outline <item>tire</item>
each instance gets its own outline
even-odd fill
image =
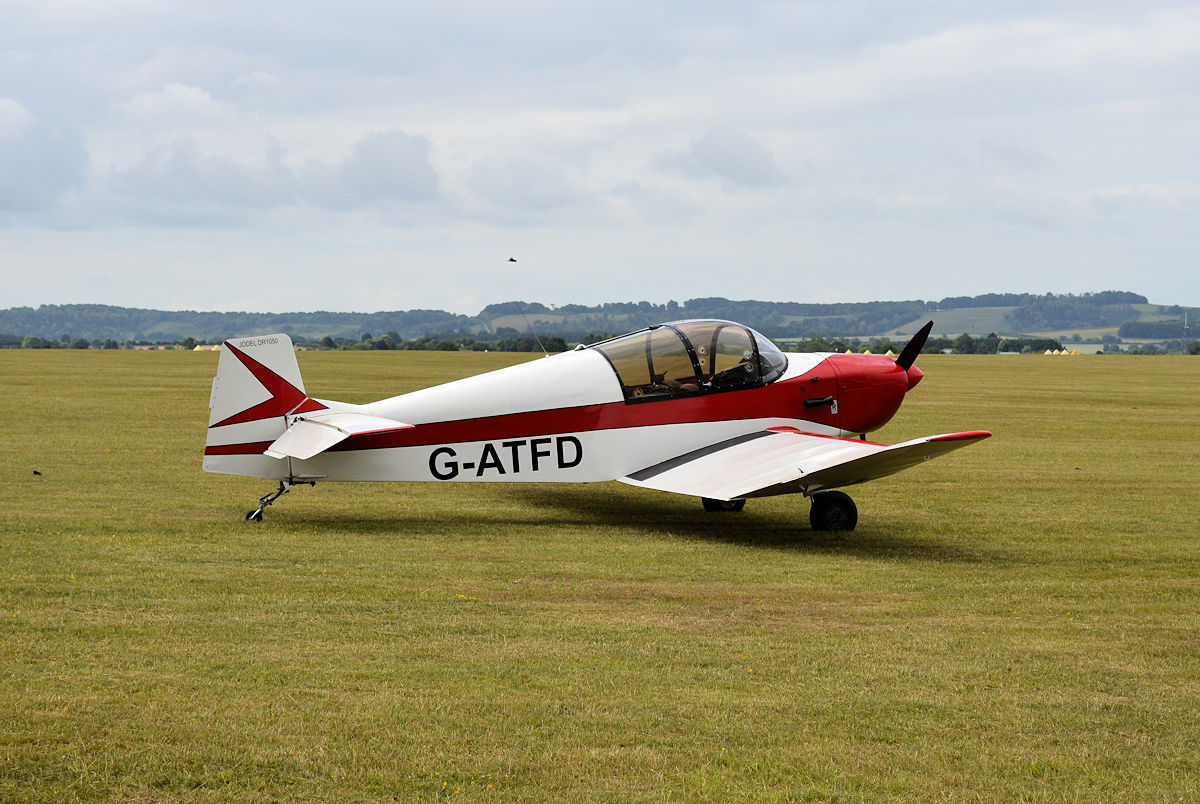
[[[828,491],[813,494],[810,512],[810,524],[815,531],[853,531],[857,524],[858,515],[856,506],[851,497],[841,491]]]
[[[745,499],[729,500],[729,501],[710,498],[702,498],[704,510],[710,512],[736,512],[741,511],[744,507],[745,503]]]

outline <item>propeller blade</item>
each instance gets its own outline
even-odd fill
[[[901,353],[896,359],[896,364],[907,371],[911,368],[924,346],[932,329],[934,322],[931,320],[915,334],[911,340],[906,344]]]

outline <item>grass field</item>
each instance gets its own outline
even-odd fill
[[[216,354],[0,350],[8,413],[0,442],[0,801],[522,800],[869,800],[892,799],[1193,801],[1200,797],[1200,541],[1197,535],[1200,358],[924,356],[925,378],[880,440],[980,427],[996,432],[989,441],[856,490],[860,527],[845,539],[808,530],[806,500],[752,500],[742,514],[704,514],[696,500],[621,486],[320,485],[288,494],[257,527],[241,519],[270,482],[205,475],[199,467]],[[375,352],[300,354],[310,393],[360,402],[523,359],[516,355]]]

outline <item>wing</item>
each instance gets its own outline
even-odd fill
[[[351,436],[407,429],[411,429],[413,425],[357,412],[332,412],[308,413],[295,417],[288,429],[267,448],[264,454],[274,458],[290,457],[300,459],[308,459]]]
[[[804,433],[790,428],[778,428],[750,433],[711,445],[646,468],[618,480],[632,485],[716,499],[727,500],[795,493],[811,494],[826,489],[851,485],[886,476],[988,437],[990,432],[976,431],[932,436],[890,445]]]

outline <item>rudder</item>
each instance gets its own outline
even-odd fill
[[[322,410],[326,406],[306,396],[292,342],[285,333],[227,340],[223,343],[210,398],[210,416],[203,467],[208,472],[286,480],[290,473],[290,461],[262,454],[287,428],[286,414]]]

